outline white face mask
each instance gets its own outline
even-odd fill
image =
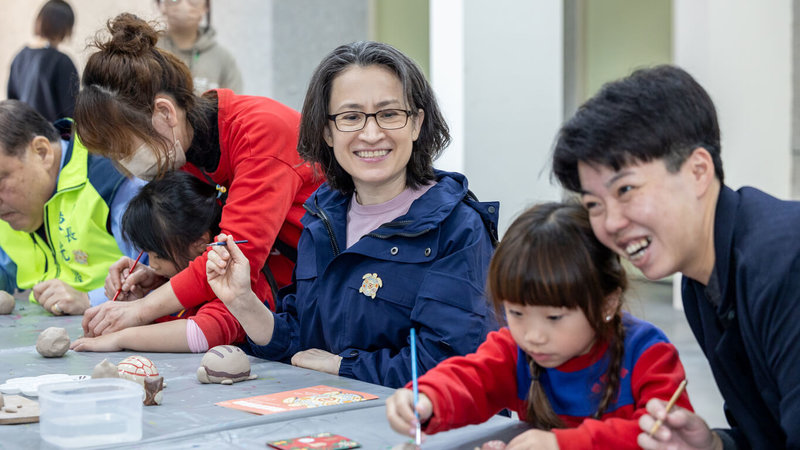
[[[157,176],[159,171],[158,162],[155,151],[146,143],[142,143],[129,157],[119,160],[120,165],[133,175],[146,181],[151,181]],[[186,162],[185,153],[179,140],[175,139],[173,144],[168,151],[167,160],[167,170],[177,169],[183,166]]]
[[[136,149],[133,154],[123,159],[119,159],[119,164],[134,176],[147,181],[154,179],[158,172],[158,163],[154,151],[145,143],[144,143]]]

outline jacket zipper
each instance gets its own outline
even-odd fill
[[[60,274],[60,265],[57,261],[57,257],[55,253],[55,250],[52,244],[53,244],[52,238],[49,232],[49,214],[48,207],[46,204],[44,212],[44,220],[45,232],[47,239],[47,246],[51,253],[53,257],[53,261],[56,268],[56,274],[55,279],[59,278]]]
[[[327,231],[330,241],[334,257],[339,255],[340,253],[339,247],[337,242],[329,219],[325,212],[320,208],[315,197],[315,206],[318,211],[313,211],[305,205],[303,206],[308,212],[316,217],[321,219]]]
[[[411,238],[420,236],[433,230],[435,228],[429,228],[416,233],[396,233],[385,235],[374,233],[370,233],[365,236],[367,236],[382,239],[386,239],[397,236],[402,237],[407,237]]]

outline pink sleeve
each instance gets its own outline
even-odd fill
[[[186,333],[189,349],[194,353],[206,352],[209,348],[208,343],[204,334],[198,325],[191,318],[187,319]]]

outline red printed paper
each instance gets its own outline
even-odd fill
[[[313,435],[304,436],[276,441],[268,442],[267,445],[273,448],[281,450],[334,450],[360,448],[360,444],[343,436],[330,433],[321,433]]]
[[[295,410],[359,402],[378,398],[377,396],[361,392],[342,389],[322,385],[296,390],[220,402],[216,404],[221,406],[263,415]]]

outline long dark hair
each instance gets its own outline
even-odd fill
[[[617,255],[598,241],[592,231],[587,212],[581,205],[570,203],[546,203],[532,207],[520,215],[509,228],[491,260],[487,286],[498,317],[503,317],[503,301],[521,305],[578,308],[583,312],[598,338],[609,342],[609,362],[604,389],[594,417],[600,417],[616,397],[620,383],[620,372],[624,350],[624,330],[619,306],[608,322],[604,316],[607,296],[617,291],[624,292],[627,287],[626,274]],[[544,369],[528,358],[533,377],[528,396],[527,421],[537,428],[548,429],[565,426],[553,410],[537,377]]]
[[[217,191],[215,187],[183,171],[172,171],[167,173],[160,179],[149,182],[141,190],[129,203],[128,207],[122,218],[122,232],[124,237],[137,248],[154,253],[159,257],[170,261],[180,270],[186,267],[193,258],[189,251],[191,245],[202,237],[207,231],[212,238],[220,232],[220,223],[222,207],[217,200]]]
[[[325,57],[315,70],[309,83],[302,110],[298,147],[299,155],[307,161],[319,163],[328,184],[333,188],[345,194],[351,194],[354,189],[352,178],[337,162],[331,149],[324,140],[325,127],[329,125],[329,104],[333,81],[342,72],[352,66],[368,67],[374,65],[384,67],[396,75],[402,84],[407,107],[415,114],[421,108],[425,115],[418,139],[413,143],[411,157],[406,167],[406,186],[414,188],[434,179],[433,162],[450,142],[449,129],[440,111],[432,89],[418,65],[406,55],[388,44],[370,41],[361,41],[337,47]]]

